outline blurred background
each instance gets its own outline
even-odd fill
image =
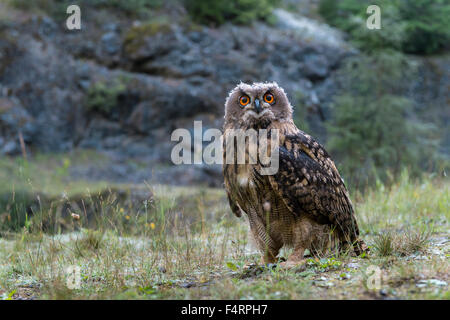
[[[169,137],[175,128],[192,129],[194,120],[203,120],[203,130],[222,127],[224,102],[228,92],[239,82],[276,81],[285,89],[295,109],[295,121],[298,127],[316,137],[329,150],[351,191],[362,191],[376,184],[391,184],[403,173],[415,178],[427,175],[444,177],[448,171],[450,148],[449,68],[450,4],[445,0],[276,0],[132,0],[126,1],[0,0],[0,225],[24,225],[28,215],[58,199],[80,204],[86,191],[98,194],[113,190],[118,198],[141,203],[150,197],[146,185],[166,185],[222,188],[221,166],[173,166],[170,159],[173,143]],[[66,30],[66,9],[70,3],[81,7],[81,30]],[[372,3],[381,7],[381,30],[366,29],[367,8]],[[71,212],[66,205],[61,203],[60,212]]]

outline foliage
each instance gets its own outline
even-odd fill
[[[101,112],[105,114],[109,114],[118,104],[120,95],[124,94],[126,90],[126,87],[120,79],[116,79],[111,82],[103,81],[99,81],[92,84],[89,88],[87,94],[86,102],[86,106],[89,110],[93,110]]]
[[[314,259],[310,258],[306,260],[306,264],[310,267],[317,269],[322,272],[332,270],[336,270],[340,268],[342,264],[342,262],[333,257],[329,258],[316,258]]]
[[[255,20],[270,20],[272,10],[278,1],[262,0],[218,0],[214,1],[204,0],[185,0],[185,5],[193,20],[199,23],[206,24],[220,25],[226,22],[230,22],[238,24],[250,24]]]
[[[164,0],[129,0],[125,1],[121,0],[89,0],[87,1],[97,7],[102,7],[113,8],[121,10],[129,14],[134,15],[139,15],[143,11],[160,7],[164,2]]]
[[[389,256],[393,255],[402,256],[407,256],[414,253],[419,252],[423,252],[426,248],[429,243],[431,233],[427,230],[407,230],[405,233],[396,234],[391,231],[384,232],[378,235],[374,240],[374,245],[373,247],[376,254],[380,256]]]
[[[126,14],[132,16],[140,16],[146,13],[150,9],[154,9],[159,7],[163,4],[163,0],[84,0],[75,1],[65,0],[35,0],[31,1],[27,0],[9,0],[10,5],[23,10],[34,11],[43,11],[57,18],[61,18],[65,16],[67,7],[72,4],[76,4],[83,8],[84,7],[88,6],[100,9],[102,8],[115,9],[125,13]]]
[[[434,156],[436,148],[436,142],[431,139],[431,128],[414,120],[412,116],[412,102],[403,95],[406,89],[403,79],[411,77],[415,72],[415,68],[400,53],[392,52],[381,52],[372,56],[364,56],[348,60],[346,65],[340,71],[342,91],[335,99],[333,108],[334,116],[328,126],[330,137],[328,145],[331,152],[338,160],[338,167],[342,170],[343,176],[353,184],[364,187],[368,182],[373,183],[378,179],[386,182],[391,174],[395,177],[405,167],[409,167],[413,175],[418,174],[420,170],[434,162]]]
[[[450,28],[449,24],[450,4],[445,0],[371,0],[321,0],[319,8],[320,13],[330,25],[337,27],[349,33],[352,40],[361,48],[366,51],[388,48],[397,49],[408,53],[427,54],[437,52],[448,44],[450,39]],[[366,26],[367,15],[366,10],[369,5],[378,5],[381,10],[381,30],[369,30]]]
[[[293,119],[297,127],[306,132],[310,132],[310,128],[307,117],[307,111],[306,100],[307,100],[303,92],[299,91],[294,94],[294,110]]]
[[[165,20],[164,17],[157,19],[153,19],[153,20],[143,24],[131,27],[130,29],[125,32],[124,39],[124,51],[128,54],[133,54],[146,44],[146,38],[154,36],[159,33],[167,33],[171,31],[171,26],[170,22]]]
[[[405,52],[414,53],[424,53],[426,54],[436,52],[440,49],[448,44],[450,40],[450,3],[446,0],[401,0],[399,5],[400,17],[406,21],[405,32],[405,39],[402,47]]]

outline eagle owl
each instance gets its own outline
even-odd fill
[[[314,138],[297,128],[292,119],[293,109],[283,89],[275,83],[255,83],[251,85],[242,83],[230,92],[225,104],[225,118],[223,134],[223,171],[225,186],[230,206],[234,214],[239,217],[243,211],[248,217],[251,232],[262,255],[262,263],[275,263],[280,249],[284,246],[292,247],[293,251],[289,258],[280,265],[288,267],[303,263],[305,249],[309,249],[313,255],[325,254],[332,242],[338,245],[340,250],[353,248],[357,256],[368,248],[359,237],[359,232],[352,204],[347,190],[334,163],[324,148]],[[266,129],[268,133],[273,129],[278,129],[278,171],[273,174],[260,174],[262,165],[258,159],[252,163],[232,161],[226,161],[228,132],[239,130],[255,130]],[[247,161],[251,142],[247,141],[244,147]],[[234,141],[232,147],[238,148]]]

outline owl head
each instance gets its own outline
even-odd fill
[[[292,119],[292,107],[283,89],[275,82],[258,83],[248,84],[242,82],[230,92],[225,104],[225,124],[229,123],[236,124],[238,123],[244,126],[250,127],[267,125],[274,121],[288,121]]]

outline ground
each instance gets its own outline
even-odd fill
[[[306,257],[306,267],[290,270],[281,269],[275,265],[268,268],[256,266],[260,256],[248,236],[248,223],[245,218],[237,218],[231,213],[223,190],[198,187],[187,188],[146,184],[138,186],[108,185],[107,189],[112,194],[121,188],[149,195],[130,203],[118,197],[99,197],[94,200],[92,194],[100,191],[107,184],[82,181],[61,183],[67,178],[65,157],[52,156],[57,164],[50,165],[57,175],[47,179],[39,180],[39,173],[49,177],[48,171],[34,163],[25,167],[26,182],[50,203],[58,203],[58,196],[78,204],[81,190],[88,190],[81,202],[98,201],[99,205],[88,208],[74,205],[64,207],[58,212],[42,203],[39,210],[34,209],[26,215],[25,223],[19,228],[0,229],[0,298],[7,299],[448,299],[450,242],[449,217],[449,183],[447,178],[430,177],[414,182],[406,173],[389,188],[380,184],[364,193],[352,192],[362,236],[371,248],[370,254],[360,257],[344,254],[320,258]],[[0,212],[0,221],[7,222],[9,212]],[[26,188],[20,182],[2,178],[18,187]],[[4,161],[3,166],[24,166],[12,160],[8,164]],[[57,187],[50,188],[38,183],[44,181]],[[50,221],[46,211],[56,215]],[[10,204],[1,210],[14,210]],[[42,162],[49,166],[49,161],[46,157]],[[288,249],[281,254],[288,255]],[[76,277],[79,270],[79,283]]]

